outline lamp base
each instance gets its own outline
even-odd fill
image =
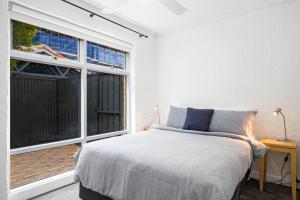
[[[276,139],[277,141],[284,142],[290,142],[292,140],[288,139]]]

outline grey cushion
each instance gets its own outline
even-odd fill
[[[210,132],[226,132],[231,133],[248,136],[248,137],[252,137],[254,119],[257,112],[255,111],[233,111],[215,110],[213,115],[212,118],[209,129]]]
[[[182,108],[173,106],[170,106],[169,116],[168,117],[167,124],[165,124],[169,127],[172,127],[182,129],[184,125],[186,118],[187,113],[187,109],[186,108]]]

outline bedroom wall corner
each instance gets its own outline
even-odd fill
[[[139,65],[135,67],[135,85],[136,99],[135,97],[136,103],[136,130],[140,131],[147,127],[156,122],[156,118],[155,114],[153,110],[154,106],[158,103],[157,94],[157,80],[156,73],[157,69],[156,60],[157,53],[156,55],[157,44],[156,37],[151,39],[148,41],[144,41],[136,46],[140,50],[136,52],[136,63]],[[146,45],[143,43],[149,43]]]
[[[287,118],[288,137],[300,142],[300,81],[299,77],[300,71],[300,0],[292,1],[283,1],[279,4],[273,6],[232,17],[181,32],[160,36],[158,40],[158,69],[157,73],[158,79],[158,97],[161,108],[162,121],[165,123],[170,105],[185,106],[191,106],[201,108],[210,108],[234,110],[257,110],[258,112],[254,129],[255,138],[259,139],[263,137],[280,138],[284,137],[282,118],[273,116],[272,111],[281,106]],[[280,177],[280,169],[283,163],[284,154],[271,153],[268,159],[268,177]],[[257,161],[253,167],[254,175],[258,173]],[[298,158],[298,176],[300,176],[300,162]],[[298,149],[298,157],[300,154],[300,143]],[[290,170],[287,164],[286,171]]]
[[[8,199],[9,191],[9,179],[10,175],[9,166],[9,132],[9,66],[9,28],[8,5],[8,0],[2,0],[0,3],[0,42],[1,46],[0,53],[0,181],[0,199],[3,200]]]

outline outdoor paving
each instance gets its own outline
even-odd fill
[[[80,147],[79,145],[73,144],[69,145],[43,150],[27,153],[15,155],[11,155],[11,189],[31,183],[40,180],[67,172],[73,170],[75,165],[74,160],[74,154]]]

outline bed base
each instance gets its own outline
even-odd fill
[[[112,198],[105,196],[91,190],[86,188],[80,183],[79,197],[83,200],[113,200]],[[244,177],[237,187],[233,196],[232,200],[239,200],[240,194],[241,191],[246,183],[247,180],[249,176],[251,170],[249,169],[248,169]]]

